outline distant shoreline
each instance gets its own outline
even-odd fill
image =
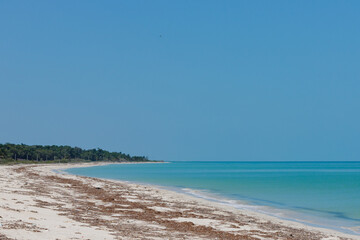
[[[85,149],[77,147],[73,147],[66,145],[37,145],[15,144],[9,143],[1,144],[0,142],[0,164],[23,163],[57,163],[80,162],[102,162],[106,161],[117,162],[138,162],[151,161],[145,156],[131,156],[130,154],[126,154],[122,152],[110,152],[101,148]]]

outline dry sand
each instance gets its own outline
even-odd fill
[[[90,166],[95,164],[48,164],[44,165],[32,165],[0,166],[0,240],[11,239],[49,240],[62,239],[66,240],[75,239],[227,239],[331,239],[360,239],[358,236],[348,235],[331,230],[311,227],[246,210],[240,210],[183,194],[154,187],[124,182],[69,175],[52,171],[66,168]]]

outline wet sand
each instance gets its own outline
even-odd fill
[[[245,210],[240,210],[227,206],[175,192],[155,187],[124,182],[76,176],[53,171],[73,167],[80,167],[96,165],[97,164],[59,164],[0,166],[0,240],[11,239],[47,239],[141,239],[277,239],[360,239],[358,236],[349,235],[326,229],[312,227]]]

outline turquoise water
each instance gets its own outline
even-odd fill
[[[111,165],[83,168],[68,169],[67,172],[72,174],[153,184],[172,188],[186,193],[232,205],[239,208],[248,208],[273,215],[314,225],[337,229],[346,232],[360,234],[360,162],[173,162],[161,164],[133,164]]]

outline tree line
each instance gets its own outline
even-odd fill
[[[99,148],[86,150],[78,147],[52,145],[52,146],[35,145],[15,144],[8,143],[4,144],[0,144],[0,160],[7,161],[55,161],[66,160],[99,161],[148,161],[148,158],[144,156],[133,156],[120,152],[110,152]]]

